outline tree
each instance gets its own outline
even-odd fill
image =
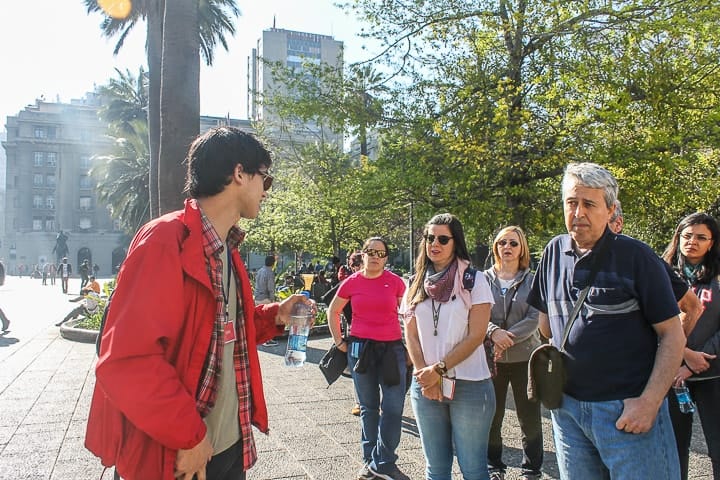
[[[146,113],[147,103],[147,76],[140,66],[137,77],[128,70],[124,72],[117,70],[117,78],[110,79],[107,85],[99,86],[98,91],[103,98],[103,105],[98,112],[100,119],[108,124],[108,134],[114,140],[112,151],[107,154],[94,156],[94,166],[91,172],[97,183],[98,198],[109,206],[112,217],[119,221],[124,231],[133,236],[138,227],[150,219],[149,200],[149,150],[148,121]]]
[[[122,48],[125,38],[140,20],[147,19],[147,33],[146,42],[148,61],[149,89],[149,107],[148,112],[151,161],[150,195],[152,217],[156,216],[160,213],[158,194],[160,176],[158,174],[160,143],[160,98],[162,58],[163,26],[165,11],[165,0],[137,0],[133,2],[129,16],[123,19],[116,19],[106,15],[96,0],[83,0],[88,13],[100,12],[104,17],[100,27],[104,36],[110,38],[118,34],[119,38],[115,47],[114,55]],[[200,10],[198,17],[199,25],[195,28],[200,36],[199,47],[207,66],[212,64],[214,50],[218,43],[228,50],[226,34],[234,35],[235,31],[232,19],[240,14],[234,0],[197,0]],[[182,188],[180,183],[176,188]]]
[[[198,8],[197,0],[175,0],[166,3],[163,32],[160,109],[161,119],[160,156],[158,169],[162,174],[159,180],[159,213],[163,214],[181,208],[184,198],[183,189],[185,174],[183,167],[183,160],[190,144],[199,132],[200,103],[199,88],[200,78]]]
[[[105,122],[112,125],[121,134],[135,133],[133,129],[137,120],[142,120],[147,126],[148,90],[148,81],[145,69],[141,66],[136,77],[129,69],[123,72],[116,68],[117,77],[109,80],[108,84],[99,87],[98,92],[105,100],[97,115]],[[146,125],[143,131],[147,131]]]
[[[718,197],[716,156],[718,142],[717,113],[720,108],[717,41],[720,12],[717,2],[656,0],[562,2],[422,0],[417,2],[356,0],[347,5],[369,23],[366,34],[383,42],[385,49],[376,59],[397,78],[391,92],[383,97],[385,114],[396,122],[386,128],[393,159],[415,158],[409,178],[431,177],[436,207],[461,212],[477,242],[487,239],[498,226],[512,222],[528,229],[536,249],[564,229],[558,197],[560,176],[566,162],[592,160],[606,165],[619,177],[630,198],[623,198],[630,216],[636,211],[645,241],[667,236],[666,211],[679,212],[689,207],[674,176],[699,180],[690,166],[704,165],[709,181],[701,181],[693,198],[694,208],[706,208]],[[649,209],[644,198],[653,194]],[[658,177],[663,185],[656,195]]]
[[[120,222],[122,229],[130,235],[134,234],[140,226],[150,220],[148,183],[149,177],[149,157],[147,123],[143,118],[130,121],[131,129],[123,131],[115,128],[112,137],[115,141],[112,151],[108,154],[94,157],[94,166],[91,171],[97,185],[98,199],[108,205],[112,217]]]

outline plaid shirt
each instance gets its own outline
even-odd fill
[[[216,318],[208,353],[196,396],[196,404],[201,416],[205,417],[214,406],[217,394],[217,386],[220,373],[224,343],[225,304],[222,280],[222,265],[220,256],[225,254],[225,246],[205,214],[200,209],[203,229],[203,242],[208,272],[216,299]],[[255,464],[257,457],[252,431],[248,349],[240,291],[240,283],[236,270],[232,268],[235,281],[238,286],[236,299],[238,303],[236,323],[237,338],[234,344],[234,366],[237,382],[238,404],[238,418],[243,451],[243,459],[244,469],[247,470]],[[227,238],[227,247],[231,251],[236,250],[246,234],[236,226],[232,226]]]

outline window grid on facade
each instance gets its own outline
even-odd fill
[[[81,177],[80,175],[80,188],[84,189],[88,189],[92,187],[91,181],[90,177],[86,175],[82,175]]]
[[[57,163],[57,153],[55,152],[47,152],[46,155],[46,166],[51,167],[56,167]]]
[[[54,209],[55,207],[55,200],[54,196],[47,196],[46,199],[46,208],[49,209]]]
[[[41,231],[42,229],[43,224],[42,217],[33,217],[33,231]]]
[[[42,167],[44,163],[44,152],[34,152],[34,166],[37,167]]]
[[[36,186],[42,186],[43,184],[43,175],[41,174],[34,174],[33,177],[33,185]]]
[[[43,197],[40,195],[33,195],[33,208],[38,209],[42,208],[43,206]]]

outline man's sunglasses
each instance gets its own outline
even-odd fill
[[[423,236],[427,243],[431,244],[434,243],[435,239],[437,239],[440,244],[443,245],[447,245],[452,238],[453,240],[453,236],[442,235],[438,235],[438,236],[431,234],[427,234]]]
[[[363,250],[363,254],[364,253],[371,257],[376,256],[379,258],[384,258],[387,256],[387,252],[383,250],[379,250],[367,248]]]
[[[509,243],[511,247],[513,247],[514,248],[519,246],[519,244],[517,241],[513,240],[506,240],[505,239],[498,241],[497,244],[502,247],[506,246]]]
[[[259,174],[262,175],[263,181],[263,187],[264,191],[268,191],[272,186],[272,185],[274,178],[268,171],[258,171]]]

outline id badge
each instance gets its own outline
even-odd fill
[[[442,391],[443,397],[448,398],[446,399],[452,400],[454,396],[455,386],[455,379],[450,378],[446,377],[442,377]]]
[[[236,341],[237,337],[236,335],[235,322],[229,321],[224,323],[224,343],[227,344]]]

